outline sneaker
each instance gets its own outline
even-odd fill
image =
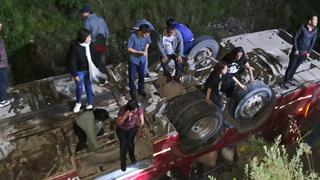
[[[139,94],[143,97],[146,97],[147,95],[145,91],[143,90],[139,90]]]
[[[171,82],[173,78],[171,77],[173,76],[166,76],[166,83],[167,83]]]
[[[93,105],[90,104],[86,106],[86,110],[92,110],[93,109]]]
[[[130,92],[131,97],[134,101],[135,100],[137,99],[136,92]]]
[[[79,112],[81,107],[81,103],[76,103],[74,108],[73,111],[74,113],[78,113]]]
[[[13,102],[13,98],[6,100],[0,102],[0,108],[7,106]]]
[[[174,82],[175,80],[177,83],[181,83],[180,76],[174,76],[173,80],[174,78]]]

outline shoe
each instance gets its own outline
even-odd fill
[[[167,83],[171,82],[173,78],[171,77],[173,76],[166,76],[166,83]]]
[[[9,98],[11,99],[5,100],[0,102],[0,108],[7,106],[12,103],[14,99],[13,98]]]
[[[81,103],[76,103],[74,108],[73,111],[74,113],[78,113],[79,112],[81,107]]]
[[[131,97],[134,101],[135,100],[137,99],[136,92],[130,92]]]
[[[180,76],[174,76],[173,80],[174,78],[174,82],[175,80],[177,83],[181,83]]]
[[[121,169],[122,171],[126,171],[126,162],[125,161],[121,161]]]
[[[90,104],[86,106],[86,110],[93,110],[93,105]]]
[[[131,158],[130,156],[131,163],[134,164],[136,163],[136,158],[134,157]]]
[[[145,91],[144,90],[140,90],[139,93],[142,97],[146,97],[147,95]]]

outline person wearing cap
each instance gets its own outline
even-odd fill
[[[151,43],[150,33],[150,29],[148,25],[144,24],[140,25],[139,30],[132,32],[129,37],[128,42],[128,49],[127,49],[130,55],[129,68],[128,70],[129,74],[129,80],[130,94],[132,98],[132,99],[136,99],[136,87],[134,82],[136,78],[136,76],[137,72],[139,77],[138,86],[138,92],[141,96],[146,97],[146,94],[144,90],[144,86],[145,68],[148,54],[148,50],[149,46]]]
[[[136,136],[137,133],[139,138],[141,135],[142,129],[144,125],[144,112],[142,108],[141,108],[136,100],[129,100],[126,105],[122,107],[119,111],[117,120],[116,121],[116,133],[119,139],[120,143],[120,154],[121,166],[121,170],[124,171],[126,170],[126,155],[129,150],[129,157],[132,163],[136,163],[136,159],[134,153],[134,140]]]
[[[4,41],[1,36],[0,39],[0,108],[8,105],[13,102],[14,99],[9,97],[7,93],[8,83],[8,71],[9,67],[8,63],[8,59],[4,42]],[[0,22],[0,33],[2,29],[2,24]]]
[[[108,27],[105,21],[102,17],[98,16],[94,13],[93,12],[91,6],[87,4],[82,7],[79,11],[80,14],[84,21],[84,28],[90,31],[91,35],[92,41],[95,45],[95,47],[97,54],[97,61],[96,63],[101,72],[105,72],[105,63],[106,65],[105,55],[107,48],[107,44],[110,34],[108,28]]]
[[[99,146],[96,141],[96,136],[103,135],[104,133],[103,124],[104,126],[103,122],[109,118],[109,116],[108,112],[104,109],[95,109],[92,111],[87,111],[78,116],[75,121],[74,126],[74,131],[78,139],[78,143],[76,147],[76,152],[77,152],[87,147],[86,143],[88,140],[89,146],[91,149],[95,150],[99,148]]]

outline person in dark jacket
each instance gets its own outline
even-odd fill
[[[93,62],[96,54],[95,53],[94,45],[91,42],[91,36],[89,31],[85,29],[80,29],[78,32],[76,41],[73,45],[70,50],[70,68],[71,74],[75,81],[76,85],[76,102],[75,106],[73,110],[76,113],[80,111],[81,105],[81,97],[83,90],[83,84],[84,84],[87,97],[87,104],[86,109],[88,110],[93,109],[93,99],[92,80],[98,81],[98,77],[105,78],[105,75],[100,72],[96,67]]]
[[[318,28],[317,30],[318,16],[316,15],[311,15],[308,20],[308,23],[304,24],[303,23],[295,34],[294,33],[293,40],[293,45],[292,50],[289,56],[290,59],[288,67],[285,73],[285,75],[283,81],[283,85],[286,89],[290,87],[288,87],[288,83],[294,85],[296,84],[292,81],[295,73],[298,68],[303,61],[310,56],[310,53],[316,41]]]
[[[90,31],[92,40],[92,42],[95,46],[96,54],[96,62],[97,66],[101,72],[105,72],[106,59],[106,55],[108,40],[110,35],[108,27],[106,21],[101,17],[95,14],[92,10],[91,6],[89,4],[85,4],[79,11],[80,14],[84,21],[84,28]],[[100,83],[103,84],[106,82],[104,79],[99,79]]]
[[[227,63],[228,67],[228,71],[231,75],[232,74],[237,77],[247,69],[249,73],[251,83],[254,80],[253,73],[254,68],[250,65],[246,57],[246,55],[243,48],[241,47],[236,47],[229,52],[229,53],[224,56],[222,60]]]
[[[222,62],[215,64],[214,69],[207,79],[204,85],[204,92],[206,96],[206,100],[210,103],[211,100],[219,109],[221,109],[223,108],[222,99],[221,89],[222,83],[222,76],[227,74],[228,69],[226,63]]]
[[[144,113],[143,109],[139,107],[138,102],[135,100],[129,100],[127,104],[119,110],[118,117],[116,121],[116,133],[119,139],[120,143],[120,154],[121,166],[121,170],[124,171],[126,170],[126,155],[129,150],[129,157],[132,163],[136,163],[136,159],[134,153],[134,140],[137,133],[139,138],[141,135],[142,129],[144,125]],[[138,126],[139,123],[139,127]]]
[[[109,118],[109,116],[108,112],[104,109],[95,109],[92,111],[87,111],[78,116],[75,121],[74,126],[74,131],[78,139],[79,140],[76,148],[76,152],[81,150],[86,147],[87,139],[89,144],[90,149],[95,150],[99,148],[99,146],[96,141],[96,136],[103,135],[104,133],[103,124],[104,126],[103,122]]]
[[[8,59],[5,47],[4,41],[0,36],[0,108],[8,105],[13,102],[14,99],[9,97],[7,93],[8,83],[8,71],[9,67],[8,63]],[[0,32],[2,28],[2,25],[0,22]]]

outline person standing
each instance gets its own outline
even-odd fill
[[[75,106],[73,110],[76,113],[80,111],[81,105],[81,97],[83,90],[83,84],[84,84],[87,97],[87,104],[86,109],[89,110],[93,109],[93,98],[92,81],[99,82],[99,78],[106,78],[106,75],[102,73],[98,70],[93,62],[96,54],[95,53],[94,46],[91,42],[91,37],[90,32],[86,29],[80,29],[78,32],[76,41],[70,49],[70,68],[71,74],[75,81],[76,87],[76,102]]]
[[[92,41],[95,45],[95,49],[97,54],[97,59],[96,63],[98,67],[101,72],[105,72],[106,59],[107,43],[110,35],[108,27],[105,21],[102,17],[98,16],[94,13],[93,12],[90,5],[84,5],[79,11],[80,14],[84,21],[84,28],[90,31],[91,35]]]
[[[103,122],[109,118],[109,115],[107,111],[103,109],[95,109],[92,111],[87,111],[78,116],[75,121],[74,126],[74,131],[78,139],[78,143],[76,147],[76,152],[80,151],[84,148],[87,147],[86,143],[88,139],[89,147],[94,150],[99,148],[99,146],[96,141],[96,136],[102,135],[104,134],[103,123]]]
[[[9,67],[8,63],[8,59],[5,47],[4,41],[1,36],[0,39],[0,108],[3,107],[7,106],[11,103],[12,103],[14,99],[9,97],[7,93],[8,83],[8,71]],[[2,24],[0,22],[0,33],[2,29]]]
[[[298,30],[293,37],[293,45],[292,50],[289,56],[290,60],[289,59],[289,64],[287,69],[283,80],[283,86],[287,89],[289,88],[287,83],[294,85],[296,84],[292,81],[295,73],[298,68],[303,61],[310,56],[311,51],[316,41],[318,28],[317,30],[318,16],[316,15],[311,15],[308,20],[307,24],[302,24]]]
[[[136,76],[137,72],[139,77],[138,86],[138,91],[141,96],[146,97],[146,94],[144,90],[144,84],[145,70],[148,53],[148,49],[151,42],[150,33],[150,29],[148,25],[147,24],[144,24],[140,25],[139,30],[132,32],[129,37],[128,42],[128,49],[127,49],[130,54],[129,69],[128,68],[129,80],[130,94],[132,98],[132,99],[136,99],[136,87],[134,83]]]
[[[118,117],[116,121],[116,133],[119,139],[120,143],[120,154],[121,166],[121,170],[124,171],[126,170],[126,155],[129,150],[129,157],[132,163],[136,163],[136,159],[134,153],[134,140],[136,136],[137,132],[138,133],[138,137],[140,137],[142,132],[142,129],[144,125],[144,113],[143,109],[139,107],[138,102],[135,100],[129,100],[125,106],[121,108],[118,114]],[[140,121],[138,124],[138,120]],[[139,128],[138,126],[139,123]]]
[[[161,37],[158,45],[161,56],[161,64],[164,71],[164,76],[166,76],[166,82],[168,83],[173,79],[180,84],[180,79],[183,69],[182,61],[183,51],[183,43],[182,39],[179,35],[173,26],[168,26]],[[171,60],[174,60],[175,64],[175,69],[176,69],[174,78],[172,76],[169,65],[168,65]]]

